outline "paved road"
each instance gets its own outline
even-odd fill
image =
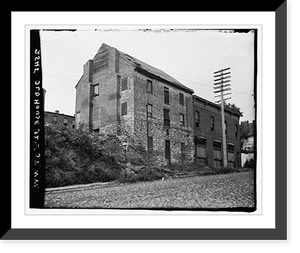
[[[45,206],[49,208],[143,208],[231,208],[254,207],[254,176],[253,172],[242,172],[231,174],[172,179],[163,181],[145,182],[107,187],[95,187],[84,189],[61,191],[47,192],[45,198]]]

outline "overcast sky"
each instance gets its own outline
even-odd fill
[[[254,33],[227,33],[214,30],[149,30],[145,31],[137,30],[86,30],[82,29],[74,32],[66,31],[41,31],[43,82],[43,87],[47,90],[45,110],[50,111],[59,110],[63,114],[75,115],[75,86],[83,73],[83,66],[88,59],[92,59],[100,47],[104,43],[162,70],[172,76],[183,84],[193,89],[197,95],[211,101],[215,101],[213,90],[213,72],[229,67],[231,68],[232,99],[228,100],[229,103],[235,103],[242,111],[244,115],[241,121],[247,120],[252,121],[255,117],[254,113],[253,88],[254,51],[253,47],[254,39]]]

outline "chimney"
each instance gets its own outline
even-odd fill
[[[55,110],[55,113],[59,114],[59,110]]]
[[[88,60],[84,66],[84,70],[83,75],[88,78],[88,81],[91,82],[92,82],[92,74],[93,64],[93,60]]]

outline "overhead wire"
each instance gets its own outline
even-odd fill
[[[44,43],[59,47],[74,51],[85,54],[90,56],[94,56],[94,54],[85,52],[77,49],[72,48],[67,46],[61,45],[51,42],[43,40],[42,39],[42,44]],[[211,85],[205,84],[195,80],[191,80],[184,78],[183,78],[178,75],[174,75],[174,77],[180,80],[181,80],[193,83],[210,88],[214,87]],[[77,81],[77,79],[73,78],[66,77],[52,74],[43,72],[46,76],[47,75],[65,79]],[[236,89],[235,89],[231,91],[234,93],[235,93],[248,96],[253,96],[253,94],[250,94],[244,91]],[[94,51],[94,50],[84,47],[73,44],[74,46],[78,46],[79,47],[84,48],[90,51]],[[155,57],[152,53],[151,55],[144,52],[139,52],[146,55],[150,55],[151,57]],[[123,44],[128,47],[132,47],[124,43],[120,42],[116,40],[118,43]],[[167,59],[163,58],[164,61],[171,62],[174,64],[174,61],[171,61]],[[179,66],[183,66],[176,63],[175,64],[175,65]],[[255,116],[251,114],[247,113],[246,114],[253,116]],[[162,59],[160,56],[160,60],[162,60]],[[250,90],[251,88],[247,89]],[[158,54],[157,57],[159,57]],[[173,72],[171,71],[170,71],[168,72]],[[136,46],[135,49],[136,51]]]

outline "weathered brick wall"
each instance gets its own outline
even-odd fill
[[[53,117],[56,117],[57,121],[55,122],[58,124],[65,124],[64,120],[67,119],[68,121],[67,125],[74,125],[75,120],[74,116],[66,115],[55,112],[49,112],[45,111],[44,114],[44,119],[46,124],[51,124],[55,123]]]
[[[84,129],[91,131],[98,131],[105,134],[125,134],[123,133],[133,134],[134,117],[133,84],[134,80],[133,73],[133,67],[124,59],[120,55],[116,49],[103,44],[93,59],[88,61],[84,68],[84,73],[81,79],[76,86],[76,116],[77,128],[81,122],[84,126]],[[121,91],[121,79],[128,76],[128,90]],[[127,115],[120,116],[121,104],[127,101]],[[93,85],[98,85],[99,89],[99,95],[93,97]]]
[[[88,60],[86,64],[84,65],[83,70],[83,75],[79,81],[76,86],[76,97],[75,112],[75,116],[76,128],[77,126],[78,128],[81,123],[83,125],[84,129],[89,130],[89,119],[91,96],[90,92],[91,70],[92,64],[93,64],[91,60]]]
[[[153,136],[153,148],[157,155],[155,159],[157,163],[166,163],[165,154],[165,140],[170,140],[171,148],[171,162],[180,162],[181,147],[181,143],[185,143],[186,147],[186,161],[189,162],[193,161],[194,154],[193,127],[193,113],[192,98],[191,94],[179,90],[169,85],[148,77],[136,72],[134,84],[134,108],[135,114],[134,131],[136,140],[145,147],[147,147],[147,131],[146,104],[153,104],[153,118],[149,117],[149,136]],[[166,108],[170,110],[170,127],[165,127],[164,124],[163,108]],[[169,87],[169,105],[164,104],[164,87]],[[147,93],[147,80],[151,80],[153,83],[153,94]],[[179,105],[179,92],[183,93],[185,98],[185,105]],[[181,113],[185,115],[185,126],[180,126],[179,115]]]
[[[198,127],[194,126],[194,131],[196,136],[201,137],[205,137],[207,141],[206,140],[207,164],[209,166],[213,166],[213,141],[217,140],[218,141],[222,142],[222,137],[221,114],[219,109],[209,105],[205,105],[205,103],[194,102],[194,113],[199,110],[200,116],[200,126]],[[226,140],[227,144],[230,143],[234,144],[235,150],[235,154],[236,166],[239,166],[240,162],[240,142],[239,144],[240,136],[239,130],[236,138],[235,133],[235,125],[239,126],[239,119],[236,115],[225,112],[225,119],[227,122],[227,131]],[[210,117],[213,116],[215,124],[214,125],[214,131],[211,131],[211,124]]]
[[[135,76],[134,75],[134,69],[132,65],[122,56],[121,57],[119,53],[114,54],[119,57],[118,61],[119,65],[119,70],[118,74],[120,78],[120,85],[119,89],[120,95],[120,109],[119,107],[120,115],[120,134],[124,134],[130,136],[134,135],[134,122],[135,118],[134,111],[135,104],[134,103],[134,98],[135,94],[134,83]],[[127,115],[121,115],[121,104],[123,103],[127,103]],[[123,78],[127,78],[127,89],[123,90],[121,89],[122,85],[122,79],[125,79]]]

